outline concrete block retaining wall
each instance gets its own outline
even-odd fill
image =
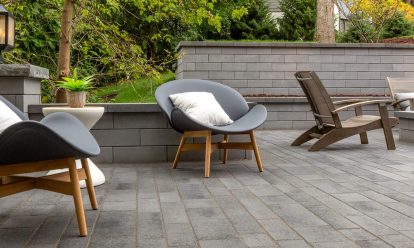
[[[304,94],[294,77],[294,72],[302,70],[313,70],[317,72],[330,94],[339,95],[383,95],[388,93],[388,87],[385,81],[385,77],[414,77],[414,45],[398,44],[327,44],[305,43],[233,42],[199,42],[188,41],[179,43],[178,48],[180,55],[177,65],[176,75],[178,79],[189,78],[208,79],[226,84],[236,89],[243,94],[256,94],[289,95],[295,96]]]
[[[172,161],[179,143],[180,134],[171,128],[156,104],[100,104],[105,107],[104,115],[91,131],[101,147],[101,154],[96,160],[101,162],[114,163],[159,162]],[[258,129],[301,129],[308,128],[315,124],[313,117],[309,110],[310,108],[305,98],[281,98],[267,99],[251,98],[247,100],[263,103],[267,107],[268,113],[268,117],[266,122]],[[49,105],[46,104],[42,105],[29,105],[29,118],[36,120],[43,118],[41,108]],[[231,150],[229,153],[229,159],[241,159],[245,158],[249,159],[253,156],[250,151]],[[182,155],[182,160],[203,160],[204,156],[203,152],[189,152]],[[367,113],[379,114],[376,111],[376,106],[369,106],[365,109]],[[245,141],[248,137],[246,136],[231,136],[231,140]],[[215,152],[212,156],[212,160],[218,160],[220,156],[220,152]],[[342,116],[343,118],[353,115],[353,111],[345,111]],[[215,136],[216,141],[222,140],[222,136]],[[193,142],[203,142],[203,140],[196,140]]]
[[[156,104],[102,104],[96,106],[105,106],[105,112],[103,116],[91,131],[101,148],[101,155],[96,160],[100,162],[115,163],[158,162],[173,161],[180,139],[180,134],[171,128]],[[49,106],[46,104],[41,105],[29,105],[29,118],[35,120],[39,120],[43,118],[42,107]],[[187,152],[182,154],[181,159],[185,161],[202,160],[204,156],[203,152]],[[229,159],[251,159],[251,152],[232,150],[229,153]],[[249,136],[234,137],[230,140],[237,141],[242,141]],[[216,152],[212,154],[212,160],[218,160],[220,156],[220,152]],[[218,135],[214,137],[215,141],[223,140],[222,136]],[[192,142],[203,142],[203,140],[195,140]]]
[[[414,142],[414,111],[396,111],[395,114],[399,119],[400,120],[399,127],[399,140],[401,141],[410,142]]]
[[[260,129],[305,129],[315,124],[309,105],[304,97],[296,97],[303,94],[293,75],[297,70],[315,70],[319,74],[330,94],[360,96],[366,94],[383,95],[389,92],[384,80],[386,76],[400,77],[414,77],[414,45],[378,44],[356,44],[268,43],[181,42],[178,48],[181,56],[178,61],[176,74],[177,78],[190,78],[209,79],[229,85],[243,94],[263,94],[293,96],[295,97],[257,98],[251,97],[246,100],[264,104],[268,111],[268,118]],[[156,104],[102,104],[105,108],[105,114],[93,129],[92,132],[103,150],[97,161],[121,163],[173,161],[180,135],[169,126]],[[42,119],[41,109],[44,105],[29,105],[29,116],[33,119]],[[229,155],[230,159],[251,158],[251,152],[239,151],[232,151]],[[202,160],[204,156],[202,152],[196,153],[183,153],[183,160]],[[377,106],[371,105],[364,108],[365,113],[378,115]],[[340,115],[341,119],[354,115],[353,111],[345,111]],[[219,159],[220,152],[215,152],[212,159]],[[216,141],[223,139],[216,136]],[[193,142],[202,142],[200,139]],[[242,136],[239,140],[247,138]]]
[[[6,64],[0,64],[0,94],[11,102],[17,107],[26,113],[28,111],[27,106],[30,104],[36,104],[40,102],[40,98],[41,90],[40,84],[41,80],[49,78],[49,71],[44,68],[32,65]]]

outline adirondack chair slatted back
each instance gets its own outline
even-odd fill
[[[395,101],[395,94],[398,93],[414,93],[414,78],[395,78],[387,77],[386,82],[387,80],[390,91],[391,98]]]
[[[312,71],[300,71],[294,74],[304,92],[310,104],[315,117],[316,122],[320,125],[336,125],[331,111],[335,109],[334,105],[331,99],[322,83],[316,73]]]

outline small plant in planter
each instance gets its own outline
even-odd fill
[[[78,78],[77,68],[75,68],[73,72],[73,77],[63,77],[61,81],[56,81],[60,84],[57,84],[58,87],[67,90],[67,96],[69,107],[74,108],[81,108],[85,106],[86,100],[86,94],[88,90],[92,88],[93,79],[93,75],[82,78]]]

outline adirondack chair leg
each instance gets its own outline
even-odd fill
[[[317,126],[315,126],[311,128],[303,133],[291,143],[291,146],[299,146],[304,143],[314,138],[310,136],[310,134],[315,133],[317,133],[319,131]]]
[[[355,132],[350,130],[342,129],[334,129],[324,135],[316,142],[310,147],[308,151],[318,151],[336,142],[346,138],[354,135],[358,133]]]
[[[361,144],[368,144],[368,137],[366,132],[359,133],[360,137]],[[358,106],[356,107],[355,108],[355,112],[356,116],[360,116],[363,115],[362,106]]]
[[[360,133],[360,138],[361,144],[367,144],[369,143],[368,140],[367,132],[362,132],[364,133]]]
[[[381,118],[381,122],[383,129],[387,147],[388,150],[395,150],[396,148],[393,135],[391,126],[390,121],[388,117],[388,111],[386,106],[385,105],[383,106],[379,106],[379,110]]]

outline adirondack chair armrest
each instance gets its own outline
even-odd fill
[[[360,102],[347,105],[344,106],[336,109],[332,111],[332,114],[337,114],[337,113],[351,108],[355,108],[361,106],[375,104],[381,105],[382,104],[389,104],[393,101],[389,100],[370,100],[368,101]]]
[[[348,103],[354,103],[366,101],[366,99],[345,99],[347,100],[334,101],[333,104],[336,105],[340,105]]]
[[[409,100],[409,101],[413,101],[414,99],[414,98],[403,98],[405,99],[396,100],[398,101],[394,101],[390,104],[394,107],[395,107],[402,102]]]

